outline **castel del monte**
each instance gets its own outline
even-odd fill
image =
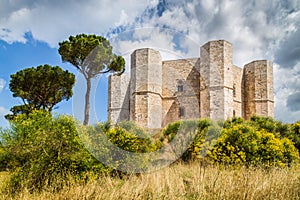
[[[209,118],[214,120],[227,119],[235,117],[241,117],[248,119],[253,115],[274,117],[273,65],[271,61],[265,60],[256,60],[242,66],[238,66],[234,65],[232,57],[232,44],[225,40],[209,41],[200,48],[200,56],[196,58],[190,58],[175,60],[162,60],[160,52],[149,48],[137,49],[131,55],[131,67],[130,74],[124,74],[120,76],[109,76],[108,114],[109,120],[114,123],[126,120],[133,121],[146,128],[155,129],[165,127],[168,123],[182,119]]]

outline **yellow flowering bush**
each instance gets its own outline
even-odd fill
[[[227,164],[247,164],[245,165],[254,164],[263,164],[281,166],[291,163],[299,159],[299,155],[297,150],[293,144],[292,141],[286,138],[276,138],[274,134],[270,133],[263,129],[259,130],[256,128],[245,123],[239,123],[241,124],[236,124],[223,129],[220,137],[217,142],[216,146],[209,153],[209,157],[215,161],[215,162]]]

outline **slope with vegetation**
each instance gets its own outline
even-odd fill
[[[191,131],[195,131],[195,137],[186,151],[174,167],[170,166],[169,173],[173,170],[177,170],[177,165],[192,171],[201,165],[206,170],[210,171],[206,178],[211,179],[214,174],[223,173],[230,177],[235,185],[239,181],[232,172],[236,170],[236,175],[243,179],[246,172],[255,175],[262,174],[267,178],[269,171],[283,175],[284,171],[295,175],[292,181],[293,187],[300,187],[300,176],[299,171],[295,170],[299,161],[299,149],[297,149],[299,134],[299,122],[292,124],[284,124],[271,118],[255,117],[248,121],[238,118],[223,122],[213,122],[206,119],[198,120],[180,121],[170,124],[158,135],[153,138],[146,131],[130,122],[124,122],[117,126],[113,126],[108,123],[100,123],[95,126],[82,126],[70,116],[54,116],[50,113],[37,109],[28,115],[22,114],[15,117],[11,122],[11,128],[1,131],[0,160],[2,173],[7,177],[1,189],[3,195],[18,195],[23,192],[43,194],[50,190],[57,194],[65,193],[67,188],[92,186],[96,191],[104,184],[102,180],[109,179],[113,187],[120,188],[125,187],[128,181],[136,181],[139,176],[122,172],[105,166],[91,155],[82,141],[90,141],[83,138],[82,132],[93,137],[91,141],[104,136],[118,147],[130,152],[143,153],[156,151],[171,142],[178,131],[184,131],[188,137]],[[184,179],[182,183],[187,195],[191,197],[217,191],[224,195],[225,191],[215,187],[216,191],[210,191],[205,184],[213,184],[209,180],[202,182],[193,176],[200,176],[192,173],[188,175],[176,172],[178,180]],[[148,192],[150,196],[154,195],[148,185],[142,187],[140,191]],[[163,195],[172,195],[171,186],[165,185],[168,191],[161,191]],[[254,184],[255,177],[247,177],[247,180]],[[140,176],[145,178],[150,179],[151,173]],[[293,193],[288,195],[300,195],[290,188]],[[161,174],[162,181],[167,177]],[[144,164],[148,161],[143,160],[140,164]],[[221,176],[217,175],[216,183]],[[252,184],[252,188],[259,187]],[[200,194],[202,190],[207,193]],[[190,130],[189,127],[197,127]],[[141,194],[144,198],[147,194]],[[278,189],[278,185],[273,185]],[[199,187],[204,187],[200,191]],[[153,182],[148,184],[157,184]],[[113,158],[113,154],[109,155]]]

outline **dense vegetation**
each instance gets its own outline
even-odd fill
[[[104,168],[97,160],[90,155],[81,143],[77,133],[77,123],[71,117],[65,116],[52,117],[50,113],[41,110],[37,110],[27,115],[18,115],[11,123],[11,129],[2,131],[1,135],[2,139],[2,152],[0,156],[0,161],[2,170],[7,170],[12,173],[8,186],[11,190],[18,190],[23,186],[36,190],[42,189],[48,185],[55,185],[59,188],[64,182],[67,176],[71,175],[78,178],[83,177],[85,172],[98,170],[98,168]]]
[[[163,137],[161,140],[169,142],[182,129],[187,129],[184,127],[197,127],[192,130],[196,132],[193,142],[182,156],[181,158],[185,161],[200,159],[204,159],[209,162],[234,165],[248,165],[283,166],[292,164],[299,159],[299,122],[292,124],[284,124],[271,118],[253,116],[250,121],[246,121],[241,118],[236,118],[223,122],[213,122],[209,120],[187,121],[173,123],[167,126],[163,133]],[[189,131],[184,130],[188,133]]]
[[[154,152],[172,142],[178,133],[184,133],[182,139],[190,139],[190,144],[181,157],[181,161],[188,163],[197,160],[209,164],[217,163],[223,166],[229,165],[234,167],[243,166],[247,167],[262,166],[269,168],[273,166],[284,167],[297,165],[299,158],[299,131],[300,123],[286,124],[277,121],[271,118],[253,117],[248,121],[238,118],[222,122],[213,122],[207,119],[182,121],[175,122],[166,127],[160,134],[153,137],[143,129],[130,122],[124,122],[114,127],[109,123],[100,123],[95,126],[82,126],[69,116],[52,116],[51,113],[40,110],[36,110],[28,115],[22,114],[15,117],[11,122],[11,129],[1,130],[0,157],[0,170],[11,174],[4,185],[5,191],[11,193],[17,193],[24,190],[31,191],[42,191],[51,186],[53,190],[58,191],[71,183],[67,182],[71,176],[74,180],[85,182],[92,180],[98,180],[108,175],[127,175],[118,171],[118,165],[113,165],[116,169],[105,166],[90,154],[91,149],[114,160],[122,161],[130,158],[120,154],[115,154],[102,142],[105,139],[127,152],[142,153]],[[155,158],[144,157],[144,160],[140,160],[136,165],[146,165]],[[94,156],[100,156],[93,152]]]

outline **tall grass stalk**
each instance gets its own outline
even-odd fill
[[[120,178],[107,175],[100,179],[89,181],[87,183],[75,181],[70,177],[69,184],[58,192],[51,191],[51,185],[48,189],[38,193],[31,194],[25,189],[14,197],[9,194],[2,193],[0,196],[1,199],[93,199],[206,199],[263,199],[300,199],[300,169],[296,167],[288,168],[274,168],[268,169],[257,167],[250,168],[242,167],[237,169],[214,166],[205,166],[198,162],[187,164],[178,163],[164,169],[152,173],[136,175],[130,175]]]

